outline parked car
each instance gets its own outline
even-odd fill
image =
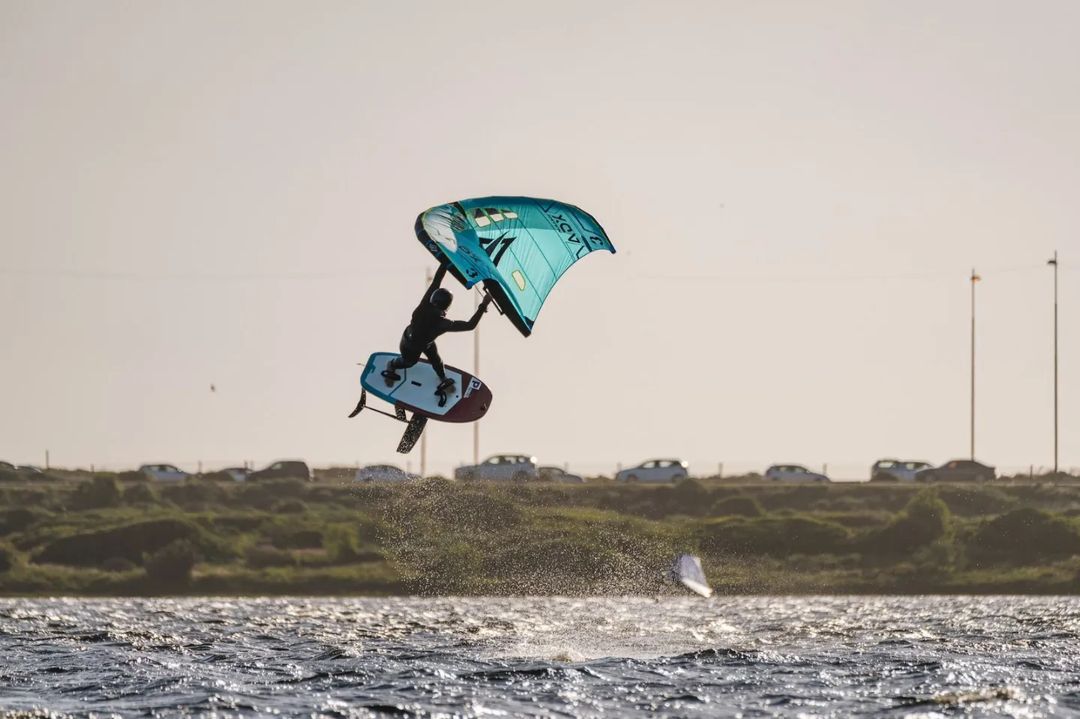
[[[578,475],[569,473],[558,467],[552,466],[543,466],[538,468],[538,475],[540,480],[557,482],[572,483],[584,483],[584,478]]]
[[[783,465],[772,465],[766,471],[764,476],[765,480],[795,482],[827,482],[831,481],[826,475],[813,472],[801,465],[789,464]]]
[[[502,454],[490,457],[478,465],[466,465],[456,468],[454,472],[455,479],[464,480],[476,479],[483,480],[510,481],[526,481],[538,478],[536,458],[531,456]]]
[[[615,481],[622,482],[674,482],[688,477],[688,463],[678,459],[654,459],[643,462],[636,466],[616,472]]]
[[[233,480],[239,482],[246,481],[253,471],[251,469],[244,467],[229,467],[220,471],[226,473]]]
[[[894,459],[880,459],[871,466],[870,481],[914,481],[918,472],[933,467],[930,463],[922,461],[905,461]]]
[[[172,465],[166,464],[147,464],[139,467],[138,471],[144,475],[149,479],[155,481],[179,481],[187,479],[190,476],[185,472]]]
[[[4,461],[0,460],[0,470],[3,470],[12,472],[16,472],[16,467],[14,464]]]
[[[354,481],[361,482],[393,482],[415,480],[420,479],[419,475],[407,472],[393,465],[380,464],[382,465],[369,465],[358,469],[355,475]]]
[[[973,460],[952,460],[936,468],[925,469],[917,473],[915,481],[926,482],[953,482],[976,481],[992,481],[997,477],[995,468]]]
[[[44,474],[43,470],[39,467],[32,465],[20,465],[16,468],[18,473],[29,477],[38,478]]]
[[[276,461],[264,469],[252,472],[247,475],[247,480],[252,481],[280,478],[294,478],[312,481],[313,477],[310,469],[304,461],[296,460]]]

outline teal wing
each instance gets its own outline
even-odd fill
[[[530,334],[540,310],[559,278],[582,257],[597,250],[616,252],[607,234],[593,216],[575,206],[551,200],[522,197],[488,197],[464,200],[435,207],[420,214],[416,222],[416,236],[440,262],[448,262],[452,273],[468,288],[480,281],[502,311],[526,337]]]

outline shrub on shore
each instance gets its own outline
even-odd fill
[[[895,485],[802,487],[767,484],[737,486],[699,480],[666,486],[457,483],[435,480],[397,485],[314,484],[297,481],[242,483],[190,480],[191,488],[148,482],[124,483],[117,502],[111,474],[95,480],[76,479],[0,486],[0,531],[13,566],[0,574],[1,593],[135,594],[151,592],[321,592],[406,591],[426,593],[643,593],[675,591],[660,580],[674,553],[699,552],[719,591],[1075,591],[1080,548],[1080,522],[1067,517],[1068,510],[1080,506],[1080,486]],[[152,578],[144,563],[180,541],[202,562],[190,583],[182,577],[171,585]],[[154,578],[170,574],[158,566]]]
[[[323,544],[323,534],[321,530],[308,527],[299,527],[288,524],[276,526],[269,534],[272,545],[279,549],[308,549],[321,548]]]
[[[215,506],[220,506],[225,500],[227,495],[224,489],[219,483],[196,478],[192,478],[180,482],[170,483],[161,488],[160,492],[163,499],[184,508],[193,509]]]
[[[144,504],[154,504],[158,502],[158,497],[156,493],[149,483],[145,482],[131,484],[124,488],[122,497],[125,504],[133,505]]]
[[[205,549],[214,549],[220,545],[207,537],[191,522],[181,519],[165,518],[136,522],[109,529],[78,533],[53,540],[44,546],[33,558],[34,563],[50,563],[89,567],[97,566],[111,558],[122,558],[137,564],[141,563],[144,553],[153,553],[178,540],[184,540],[201,544]],[[219,555],[225,553],[214,551],[210,553]]]
[[[73,508],[84,510],[111,507],[117,506],[120,502],[121,496],[121,490],[118,482],[113,475],[98,475],[87,481],[80,483],[72,497]]]
[[[874,555],[908,555],[944,537],[951,529],[951,515],[948,507],[934,488],[922,491],[910,500],[903,512],[882,528],[869,531],[858,545],[864,553]]]
[[[346,564],[356,561],[360,555],[360,549],[357,534],[351,526],[343,524],[329,526],[323,534],[323,545],[331,561],[337,564]]]
[[[23,507],[18,507],[0,511],[0,537],[23,531],[48,518],[51,514],[45,511]]]
[[[18,552],[12,547],[5,543],[0,543],[0,573],[7,572],[16,566],[19,556]]]
[[[712,504],[710,515],[715,516],[725,516],[730,515],[746,517],[760,517],[765,513],[758,499],[744,495],[739,495],[718,499]]]
[[[707,551],[719,554],[761,554],[782,557],[794,554],[840,554],[846,551],[850,533],[846,528],[838,524],[802,515],[789,516],[770,516],[754,518],[733,518],[725,520],[717,520],[706,525],[702,546]]]
[[[261,569],[275,567],[294,567],[297,563],[296,558],[289,552],[270,545],[257,545],[247,549],[245,553],[245,562],[248,567],[255,569]]]
[[[980,563],[1001,562],[1011,563],[1034,562],[1080,554],[1080,532],[1073,521],[1033,508],[1024,508],[1012,511],[982,523],[970,538],[967,548],[969,556]]]
[[[197,560],[196,549],[187,539],[178,539],[169,543],[158,551],[148,555],[144,563],[147,578],[152,582],[154,589],[172,589],[181,588],[190,583],[194,566]]]

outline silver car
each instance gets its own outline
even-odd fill
[[[538,475],[537,465],[535,457],[523,455],[502,454],[490,457],[478,465],[466,465],[456,468],[454,472],[455,479],[464,480],[527,481],[537,479]]]
[[[894,459],[882,459],[874,463],[871,468],[870,477],[871,481],[909,481],[914,482],[918,472],[933,467],[930,463],[922,461],[905,461]]]
[[[813,472],[801,465],[791,464],[786,464],[782,465],[772,465],[766,471],[764,476],[765,480],[795,482],[829,482],[830,480],[826,475]]]
[[[678,459],[654,459],[643,462],[636,466],[616,472],[615,481],[632,483],[637,482],[675,482],[688,477],[688,463]]]
[[[189,474],[172,465],[166,464],[147,464],[139,467],[138,471],[144,475],[149,479],[155,481],[181,481],[189,478]]]
[[[382,464],[378,465],[369,465],[358,469],[355,475],[354,481],[361,482],[399,482],[420,479],[419,475],[413,474],[405,471],[393,465]]]

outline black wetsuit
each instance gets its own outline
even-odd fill
[[[432,283],[413,312],[410,325],[405,329],[400,342],[399,349],[401,356],[391,361],[388,366],[391,370],[411,367],[419,361],[421,354],[428,358],[440,379],[445,379],[444,366],[434,340],[446,332],[470,331],[475,329],[486,309],[486,305],[481,305],[468,321],[446,319],[445,312],[431,303],[431,296],[439,287],[447,269],[443,264],[435,274]]]

